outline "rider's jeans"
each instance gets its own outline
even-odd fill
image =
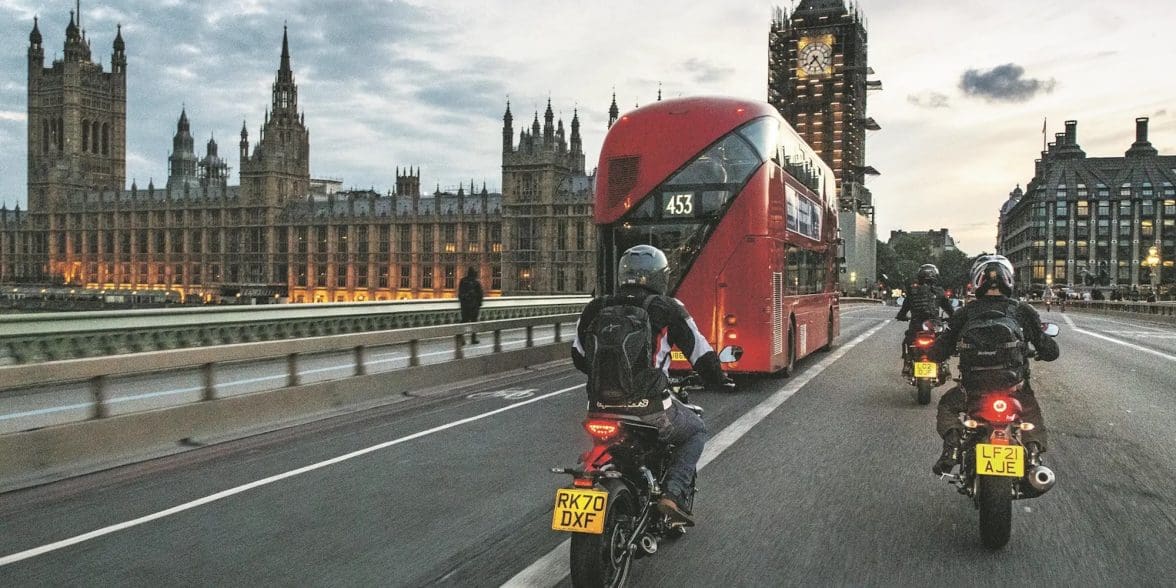
[[[686,497],[696,473],[697,465],[703,451],[707,437],[706,427],[700,416],[686,407],[676,398],[672,398],[672,406],[668,409],[642,418],[646,421],[659,427],[659,442],[675,445],[675,449],[666,482],[665,492],[680,505]]]

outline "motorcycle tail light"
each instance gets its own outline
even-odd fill
[[[934,343],[934,338],[930,337],[917,337],[915,340],[915,346],[922,348],[926,348],[931,347]]]
[[[590,478],[575,478],[573,481],[573,486],[583,488],[592,488],[594,485],[594,480]]]
[[[601,419],[589,419],[584,422],[584,428],[593,438],[602,441],[606,441],[618,435],[620,431],[620,425],[618,421]]]
[[[1015,421],[1021,413],[1022,408],[1019,400],[1005,393],[986,394],[980,404],[979,417],[985,421],[992,423],[1010,423]]]

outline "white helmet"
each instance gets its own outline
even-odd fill
[[[1014,268],[1006,257],[999,255],[981,255],[974,263],[969,274],[977,295],[980,295],[993,287],[1000,289],[1006,296],[1011,296],[1013,291],[1014,277]]]

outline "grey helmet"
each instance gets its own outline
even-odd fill
[[[618,285],[637,285],[657,294],[666,294],[669,274],[668,260],[663,252],[657,248],[649,245],[638,245],[628,249],[621,255],[618,265]]]

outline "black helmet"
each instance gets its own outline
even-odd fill
[[[970,272],[972,283],[978,296],[995,287],[1007,296],[1012,296],[1014,281],[1014,269],[1008,259],[1000,255],[982,255],[975,260]]]
[[[638,245],[628,249],[621,255],[618,266],[618,285],[635,285],[640,286],[657,294],[665,294],[667,290],[669,269],[667,259],[664,253],[655,247],[648,245]]]
[[[918,270],[916,278],[919,283],[924,284],[932,284],[939,278],[939,270],[934,264],[924,264]]]

